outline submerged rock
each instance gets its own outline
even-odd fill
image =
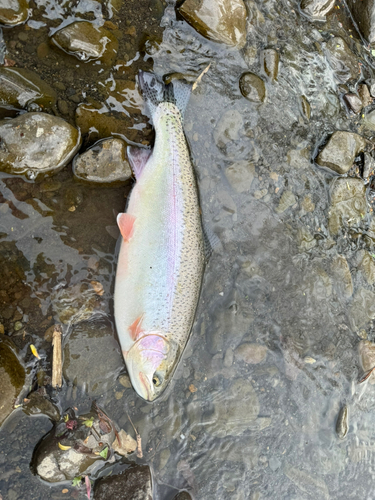
[[[241,48],[246,44],[246,23],[247,15],[246,8],[242,0],[185,0],[179,10],[184,19],[202,35],[207,38],[214,41],[224,43],[230,46]]]
[[[340,83],[345,83],[349,80],[359,78],[361,73],[356,56],[350,49],[345,41],[339,37],[333,37],[326,43],[326,54],[329,62],[334,72],[337,79]]]
[[[361,179],[349,178],[337,178],[332,185],[331,190],[331,201],[329,215],[329,229],[332,235],[336,235],[339,231],[343,223],[352,226],[359,223],[364,217],[367,210],[367,206],[365,194],[365,185]]]
[[[257,364],[262,362],[266,358],[268,350],[266,346],[260,345],[259,344],[243,343],[235,350],[235,355],[236,359],[240,359],[246,363],[253,364]]]
[[[73,55],[82,61],[100,60],[107,65],[111,65],[114,61],[116,57],[118,49],[118,41],[112,32],[102,27],[98,27],[87,21],[78,21],[68,25],[58,31],[52,36],[52,40],[55,45],[69,54]]]
[[[225,174],[228,181],[232,188],[236,191],[240,193],[244,192],[249,191],[252,183],[255,176],[255,168],[254,164],[248,161],[245,160],[234,163],[225,170]]]
[[[367,340],[361,340],[358,347],[361,366],[365,375],[367,373],[375,367],[375,344]],[[368,381],[371,385],[375,384],[375,372],[372,372],[370,376],[368,377]]]
[[[349,108],[356,114],[358,114],[361,112],[363,105],[362,101],[358,95],[351,93],[349,93],[344,95],[344,99]]]
[[[18,397],[25,383],[25,370],[18,358],[15,351],[15,347],[9,338],[4,335],[0,335],[0,378],[1,382],[0,387],[0,427],[13,410]]]
[[[343,255],[336,255],[333,259],[331,267],[333,276],[335,280],[335,286],[339,297],[342,296],[347,299],[351,297],[353,293],[353,285],[352,278],[350,270],[348,263],[346,259]]]
[[[32,110],[36,106],[42,108],[52,108],[56,103],[56,92],[34,72],[23,68],[4,67],[0,67],[0,106],[9,106],[22,109],[28,109]]]
[[[358,268],[360,269],[369,285],[373,285],[375,282],[375,264],[374,260],[372,256],[368,251],[362,250],[358,256],[359,263]]]
[[[341,439],[345,438],[348,432],[349,428],[349,412],[348,408],[345,404],[340,410],[337,420],[336,425],[336,432],[337,436]]]
[[[29,13],[28,9],[29,5],[28,0],[2,0],[0,4],[0,25],[2,24],[8,26],[15,26],[24,23],[28,19]]]
[[[375,293],[369,290],[362,288],[360,288],[353,297],[353,301],[350,308],[349,313],[349,317],[352,329],[357,332],[361,328],[367,326],[375,317]]]
[[[265,84],[262,79],[258,76],[252,73],[248,72],[243,74],[240,79],[239,84],[240,89],[243,96],[249,100],[253,102],[260,103],[264,101],[266,94]]]
[[[355,158],[359,153],[363,151],[366,145],[366,140],[362,137],[360,135],[344,131],[335,131],[332,135],[328,142],[324,147],[315,160],[318,165],[327,167],[340,174],[344,174],[349,171],[353,164]]]
[[[262,54],[263,64],[263,69],[268,78],[272,81],[276,81],[277,79],[279,68],[279,53],[274,49],[265,49]]]
[[[301,5],[301,11],[307,16],[315,20],[320,20],[324,21],[326,16],[334,6],[336,0],[302,0]]]
[[[68,409],[60,422],[39,441],[34,450],[31,466],[34,473],[39,475],[43,480],[52,483],[68,480],[72,480],[75,476],[87,475],[103,465],[108,460],[113,457],[112,444],[116,438],[114,430],[114,424],[108,422],[100,417],[102,411],[93,403],[91,411],[78,417],[72,409]]]
[[[152,478],[150,468],[146,465],[133,465],[119,474],[101,478],[95,482],[94,495],[95,500],[121,500],[125,498],[127,500],[152,500],[153,496],[152,489]]]
[[[95,316],[87,321],[83,321],[73,326],[70,334],[64,344],[64,351],[63,374],[65,379],[69,385],[77,386],[82,390],[86,390],[90,396],[94,396],[99,395],[115,385],[117,378],[124,365],[119,345],[114,337],[114,330],[113,325],[107,318],[99,316]]]
[[[365,84],[362,84],[358,85],[358,94],[362,102],[362,106],[365,107],[366,107],[372,104],[372,100],[373,101],[371,97],[370,92],[367,85]]]
[[[191,495],[187,492],[186,491],[182,491],[177,494],[177,496],[175,496],[173,500],[192,500],[192,499]]]
[[[40,174],[55,173],[62,169],[72,158],[80,146],[81,138],[78,130],[60,118],[43,113],[25,113],[11,120],[0,120],[0,170],[12,174],[26,174],[31,180]]]
[[[95,144],[94,146],[75,158],[73,164],[73,173],[77,179],[93,183],[119,185],[128,181],[132,175],[132,171],[127,159],[126,148],[126,144],[122,139],[116,138],[105,139]]]
[[[370,44],[371,43],[375,42],[375,0],[347,0],[347,4],[361,32]]]
[[[40,393],[38,391],[30,393],[24,401],[23,407],[23,411],[28,415],[44,415],[48,417],[53,421],[58,421],[60,418],[60,414],[59,410],[56,405],[51,402],[47,397]]]

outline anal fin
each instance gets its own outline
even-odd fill
[[[129,241],[133,233],[133,228],[135,220],[135,217],[127,213],[119,213],[117,217],[117,223],[124,241]]]

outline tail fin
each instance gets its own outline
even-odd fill
[[[183,116],[189,100],[191,89],[190,85],[185,82],[178,80],[173,81],[166,85],[153,74],[154,73],[139,71],[139,83],[143,97],[150,111],[152,118],[159,104],[163,102],[170,102],[176,105],[182,116]]]

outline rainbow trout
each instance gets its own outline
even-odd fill
[[[182,115],[189,99],[190,88],[179,80],[164,86],[153,74],[140,72],[139,82],[143,96],[150,111],[156,135],[153,151],[132,147],[128,147],[128,157],[136,177],[136,183],[130,195],[126,213],[119,214],[117,220],[122,237],[115,284],[114,302],[116,326],[123,354],[132,384],[137,393],[146,400],[152,401],[160,395],[169,383],[187,342],[192,326],[199,296],[204,266],[203,235],[196,183],[182,126]]]

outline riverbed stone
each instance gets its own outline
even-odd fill
[[[276,213],[282,213],[295,204],[297,200],[292,192],[292,191],[285,189],[287,190],[284,190],[279,201],[278,205],[276,209]]]
[[[336,235],[339,231],[343,223],[349,226],[352,226],[359,223],[364,217],[367,211],[367,207],[364,182],[360,179],[352,178],[336,178],[331,187],[331,198],[329,214],[329,229],[332,235]]]
[[[264,81],[258,76],[252,73],[248,72],[242,75],[239,81],[239,85],[242,95],[247,99],[253,102],[258,103],[262,103],[266,96],[266,91]]]
[[[52,41],[55,45],[69,54],[74,55],[78,60],[85,61],[99,60],[109,66],[113,63],[116,57],[118,49],[118,40],[112,32],[102,27],[96,27],[93,23],[86,21],[77,21],[66,26],[55,33],[52,37]]]
[[[36,105],[44,109],[48,109],[54,106],[56,102],[56,93],[53,88],[41,79],[38,74],[28,69],[11,67],[0,67],[0,106],[10,106],[21,109],[29,109]]]
[[[28,8],[29,6],[28,0],[3,0],[0,4],[0,25],[10,26],[14,26],[25,23],[28,18],[29,14]]]
[[[177,496],[175,496],[173,500],[192,500],[192,499],[191,495],[187,492],[186,491],[182,491],[177,494]]]
[[[325,47],[325,51],[330,65],[337,79],[341,83],[345,83],[350,80],[357,80],[360,76],[361,73],[356,56],[350,49],[346,42],[340,37],[332,37],[327,43]]]
[[[0,335],[0,377],[1,381],[0,388],[0,427],[13,410],[15,403],[19,403],[17,399],[25,383],[25,370],[17,356],[15,347],[11,340],[4,335]]]
[[[89,395],[93,397],[102,394],[115,386],[117,377],[124,366],[120,348],[114,336],[114,328],[112,323],[104,316],[97,315],[89,320],[80,322],[72,327],[70,335],[66,338],[63,348],[64,353],[63,374],[66,381],[69,385],[76,386]]]
[[[325,17],[333,8],[336,0],[302,0],[300,7],[302,12],[307,16],[314,20],[319,20],[324,21],[326,17]]]
[[[256,364],[260,363],[265,360],[268,351],[267,347],[259,344],[247,343],[242,343],[235,351],[235,358],[249,364]]]
[[[361,112],[363,105],[362,101],[359,96],[353,93],[349,93],[344,95],[344,100],[348,106],[350,110],[352,110],[355,114],[359,114]]]
[[[359,263],[358,267],[361,271],[369,285],[373,285],[375,282],[375,263],[373,258],[371,254],[366,250],[362,250],[358,256]]]
[[[249,380],[240,378],[234,381],[228,388],[216,391],[212,395],[212,399],[214,406],[214,410],[213,414],[203,415],[203,420],[207,420],[207,431],[215,437],[238,436],[248,430],[252,423],[256,421],[260,408],[258,398],[254,389]]]
[[[372,100],[368,86],[365,84],[359,84],[358,87],[357,92],[358,90],[358,94],[362,101],[362,104],[364,108],[372,104]]]
[[[73,173],[77,180],[85,181],[91,183],[117,185],[125,184],[132,176],[132,171],[127,158],[126,147],[126,142],[119,138],[109,138],[99,142],[85,152],[74,159],[73,166]]]
[[[268,48],[269,49],[264,49],[262,53],[263,69],[268,78],[273,82],[277,80],[279,68],[279,55],[278,51],[274,49]]]
[[[375,131],[375,110],[373,110],[365,115],[364,119],[364,123],[365,127],[371,130]]]
[[[246,44],[246,28],[247,12],[243,0],[185,0],[179,10],[184,19],[202,35],[207,38],[216,42],[224,43],[230,46],[241,48]]]
[[[133,465],[122,472],[118,474],[101,478],[95,482],[94,495],[95,500],[122,500],[125,496],[127,500],[152,500],[153,496],[152,489],[152,478],[150,468],[146,465]]]
[[[28,415],[45,415],[53,421],[58,421],[60,418],[60,412],[56,405],[48,398],[48,396],[42,394],[42,391],[35,391],[30,394],[25,399],[23,403],[23,411]]]
[[[316,158],[316,162],[318,165],[326,167],[340,174],[344,174],[349,171],[353,164],[355,158],[359,153],[363,151],[366,145],[366,140],[359,135],[351,132],[343,131],[335,131],[332,135],[328,142]]]
[[[347,299],[351,297],[353,293],[353,283],[351,274],[350,269],[348,263],[346,259],[343,255],[336,255],[332,261],[331,268],[338,296],[342,296]]]
[[[71,159],[80,147],[81,139],[79,131],[61,118],[43,113],[25,113],[13,119],[0,121],[0,139],[1,143],[0,154],[0,170],[12,174],[26,174],[28,178],[33,179],[40,174],[55,173],[62,169]]]
[[[364,288],[360,288],[355,294],[349,311],[349,317],[352,328],[354,331],[358,331],[359,329],[367,326],[375,317],[375,293],[371,291]]]
[[[375,344],[367,340],[362,340],[359,342],[358,349],[361,367],[365,375],[369,370],[375,367]],[[375,385],[375,374],[374,372],[369,376],[368,381],[371,385]]]
[[[375,0],[348,0],[347,3],[350,10],[361,32],[366,39],[371,44],[375,42]]]
[[[241,193],[249,191],[252,183],[255,176],[255,168],[254,164],[245,160],[241,160],[243,161],[236,162],[229,166],[225,171],[226,178],[233,189],[238,192]]]

